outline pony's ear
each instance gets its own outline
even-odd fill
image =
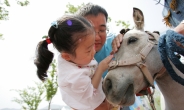
[[[159,40],[159,36],[160,36],[158,33],[154,32],[152,33],[148,31],[144,31],[149,35],[149,40],[156,41],[154,40],[158,41]]]
[[[144,16],[141,10],[137,8],[134,7],[133,10],[133,17],[135,25],[135,27],[137,30],[141,30],[144,31]]]
[[[129,28],[125,29],[120,30],[120,34],[124,35],[124,34],[130,30]]]

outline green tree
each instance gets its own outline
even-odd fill
[[[112,20],[109,16],[108,18],[108,22],[109,24]]]
[[[79,10],[77,9],[79,9],[86,4],[82,3],[81,5],[75,6],[69,3],[65,6],[67,7],[67,11],[64,12],[66,13],[73,14]]]
[[[32,87],[28,86],[29,87],[25,88],[22,90],[13,89],[12,91],[14,91],[18,93],[20,98],[13,97],[15,98],[12,101],[17,103],[21,105],[23,110],[37,110],[40,103],[44,97],[43,96],[44,91],[45,89],[43,84],[41,83],[35,83],[36,85],[36,87]]]
[[[130,24],[128,20],[127,22],[120,20],[116,21],[115,20],[116,26],[121,26],[123,28],[127,28],[125,29],[129,28]]]
[[[10,11],[6,10],[6,7],[10,7],[10,5],[9,0],[4,0],[4,2],[2,3],[0,3],[0,20],[6,20],[10,19],[8,18],[9,12]],[[30,3],[29,2],[28,0],[22,1],[20,1],[16,0],[17,4],[21,6],[26,6]]]
[[[4,40],[3,36],[2,38],[3,35],[4,34],[0,34],[0,40]]]
[[[27,88],[20,90],[13,89],[12,91],[16,91],[19,94],[20,98],[13,97],[15,98],[12,101],[17,103],[21,105],[22,107],[22,109],[27,110],[37,110],[38,108],[38,106],[45,97],[46,99],[49,103],[48,108],[48,110],[50,110],[50,108],[52,100],[56,93],[58,88],[56,72],[56,62],[54,59],[49,68],[50,69],[51,67],[51,70],[47,72],[51,73],[48,76],[47,80],[43,83],[44,82],[38,83],[36,83],[36,87],[30,87],[28,86]]]
[[[9,0],[3,0],[5,1],[1,3],[1,0],[0,1],[0,21],[4,20],[8,20],[9,19],[8,15],[9,17],[9,12],[6,8],[11,6],[9,2]],[[29,2],[28,0],[22,1],[20,1],[16,0],[17,4],[21,6],[26,6],[30,3]],[[0,34],[0,39],[5,39],[1,36],[3,36],[3,34]]]
[[[50,110],[50,108],[52,100],[56,93],[58,88],[57,80],[56,71],[56,62],[54,59],[53,62],[51,64],[51,68],[52,68],[50,72],[49,70],[50,75],[44,84],[46,91],[46,99],[49,103],[48,108],[48,110]]]

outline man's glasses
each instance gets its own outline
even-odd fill
[[[101,30],[97,32],[95,32],[96,36],[98,34],[100,36],[104,36],[110,31],[107,29],[103,30]]]

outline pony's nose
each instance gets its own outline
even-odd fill
[[[106,95],[111,91],[112,91],[112,83],[111,79],[107,78],[109,79],[106,79],[103,85],[103,90]]]

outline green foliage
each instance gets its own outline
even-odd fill
[[[11,6],[10,5],[8,0],[4,0],[4,4],[7,6]]]
[[[9,13],[5,8],[0,6],[0,20],[8,20],[8,17]]]
[[[10,5],[9,0],[4,0],[4,3],[1,3],[0,6],[0,20],[8,20],[9,11],[7,10],[6,9],[4,6],[10,7]],[[16,0],[18,5],[22,6],[26,6],[30,3],[29,2],[28,0],[23,1],[23,2]]]
[[[0,40],[4,40],[3,36],[2,38],[3,35],[4,34],[0,34]]]
[[[109,16],[107,21],[109,24],[112,20]]]
[[[22,89],[24,90],[18,90],[14,89],[11,91],[14,91],[18,93],[20,98],[13,97],[15,98],[12,101],[17,103],[21,105],[23,110],[37,110],[38,108],[38,106],[42,100],[43,95],[45,88],[44,90],[44,85],[41,83],[35,83],[36,85],[36,87],[32,87],[28,86],[29,87]]]
[[[10,7],[10,5],[9,0],[4,0],[4,2],[2,3],[0,3],[0,21],[3,20],[9,20],[8,15],[9,17],[9,12],[6,8],[6,7]],[[22,1],[20,1],[16,0],[18,5],[22,6],[26,6],[30,3],[29,2],[28,0]],[[4,39],[3,38],[1,33],[0,36],[0,40]],[[0,0],[0,1],[1,1],[2,0]]]
[[[30,3],[29,2],[28,0],[23,1],[23,2],[16,0],[18,5],[22,6],[26,6]]]
[[[73,14],[78,11],[78,9],[85,5],[83,2],[81,5],[75,6],[69,3],[65,6],[67,7],[67,11],[64,12],[66,13]]]
[[[51,102],[56,93],[58,88],[56,72],[56,62],[54,59],[53,61],[50,67],[51,67],[51,70],[49,71],[50,75],[49,73],[48,78],[44,83],[35,83],[36,85],[36,87],[29,87],[28,85],[28,87],[21,90],[17,90],[15,89],[11,91],[15,91],[19,94],[19,98],[14,97],[14,99],[12,101],[17,103],[21,105],[23,110],[37,110],[38,108],[38,106],[43,99],[46,98],[46,99],[49,103],[48,110],[50,110],[50,108]],[[44,92],[45,91],[47,92]],[[45,93],[47,94],[44,94]]]
[[[4,3],[1,3],[0,6],[0,20],[8,20],[8,18],[9,12],[5,9],[6,8],[2,6],[4,5],[8,7],[10,7],[9,1],[8,0],[4,0]]]
[[[56,70],[56,62],[54,59],[53,62],[51,64],[51,68],[52,68],[50,72],[49,70],[50,75],[49,73],[50,78],[49,76],[48,78],[44,84],[46,91],[46,99],[49,103],[48,110],[50,110],[50,107],[52,99],[55,95],[57,91],[58,87],[57,81]]]
[[[117,26],[121,26],[123,28],[127,28],[125,29],[129,28],[130,24],[127,20],[127,22],[120,20],[117,21],[115,21],[116,25]]]

